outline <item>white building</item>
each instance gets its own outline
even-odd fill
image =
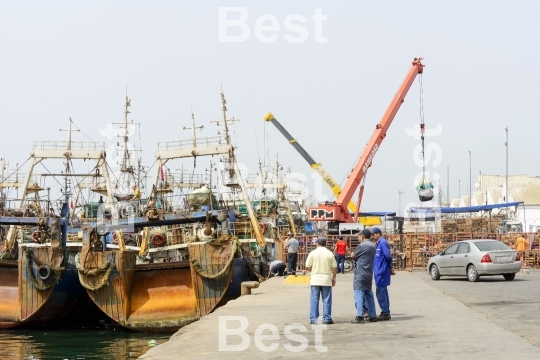
[[[523,204],[518,206],[517,210],[513,207],[508,209],[508,213],[509,219],[521,223],[523,230],[529,232],[535,232],[540,229],[540,177],[529,176],[525,175],[516,175],[508,176],[508,199],[506,199],[506,176],[492,175],[481,174],[475,186],[476,190],[472,195],[471,206],[485,205],[512,202],[520,202]],[[469,206],[469,196],[465,195],[459,199],[452,199],[450,203],[450,207],[458,207]],[[494,214],[500,213],[506,214],[507,210],[506,208],[492,210]]]

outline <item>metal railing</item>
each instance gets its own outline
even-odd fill
[[[33,149],[38,150],[67,150],[68,141],[33,141]],[[105,148],[105,143],[90,142],[72,141],[71,144],[71,150],[78,150],[99,151],[103,151]]]
[[[158,150],[162,150],[166,151],[171,150],[186,149],[193,148],[193,139],[188,139],[190,140],[185,140],[171,141],[158,143]],[[215,136],[217,137],[196,138],[196,147],[201,147],[226,144],[222,136]]]

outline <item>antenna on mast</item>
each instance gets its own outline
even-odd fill
[[[67,131],[68,133],[68,137],[66,150],[71,150],[71,133],[74,132],[80,132],[80,130],[79,129],[75,130],[72,130],[72,120],[70,116],[68,126],[68,130],[59,129],[59,131]]]
[[[123,135],[124,143],[123,154],[121,170],[123,172],[133,172],[132,166],[128,167],[128,163],[130,155],[128,151],[129,132],[128,129],[128,114],[130,114],[129,108],[131,105],[131,101],[128,97],[127,92],[127,85],[126,88],[126,98],[124,114],[125,115],[124,122],[124,137]]]
[[[183,127],[183,130],[192,130],[192,144],[193,148],[197,147],[196,140],[196,131],[194,130],[199,129],[201,130],[205,127],[202,125],[198,127],[195,126],[194,114],[192,108],[191,109],[192,127]]]
[[[231,142],[229,132],[228,124],[240,121],[240,119],[235,119],[233,116],[231,119],[227,119],[227,112],[226,101],[224,93],[222,87],[221,88],[221,93],[220,93],[222,101],[222,107],[223,119],[224,120],[213,121],[210,121],[216,123],[219,127],[221,121],[223,122],[223,124],[225,132],[225,138],[226,144],[230,144]]]

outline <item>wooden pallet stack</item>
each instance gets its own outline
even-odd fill
[[[497,215],[491,217],[491,223],[489,217],[484,216],[480,217],[461,218],[455,219],[441,219],[441,232],[445,234],[456,233],[470,233],[495,232],[501,226],[502,222],[502,216]]]
[[[453,233],[457,232],[458,229],[457,220],[451,219],[441,219],[441,232],[444,233]]]
[[[523,265],[527,267],[531,267],[536,268],[540,266],[540,259],[539,252],[537,251],[529,251],[525,252],[524,257],[522,260]]]

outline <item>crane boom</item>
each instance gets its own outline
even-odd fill
[[[376,126],[375,130],[351,173],[349,175],[347,181],[336,202],[329,206],[323,205],[308,210],[308,216],[310,220],[329,220],[339,222],[353,222],[353,219],[343,205],[349,203],[364,177],[367,170],[371,165],[374,158],[383,140],[386,136],[387,131],[404,100],[405,96],[410,88],[417,75],[422,73],[424,66],[421,62],[422,58],[413,58],[412,66],[381,120]],[[360,205],[363,186],[362,185],[358,202],[358,206]]]
[[[289,142],[300,154],[308,163],[313,170],[317,173],[326,185],[330,188],[336,199],[340,196],[342,189],[335,180],[331,177],[329,173],[324,170],[321,163],[317,163],[307,152],[278,121],[270,111],[264,118],[265,121],[272,122],[275,126]],[[365,225],[377,225],[381,224],[380,218],[376,217],[360,217],[359,221]],[[356,205],[353,201],[349,201],[347,205],[348,209],[354,214],[356,211]]]

